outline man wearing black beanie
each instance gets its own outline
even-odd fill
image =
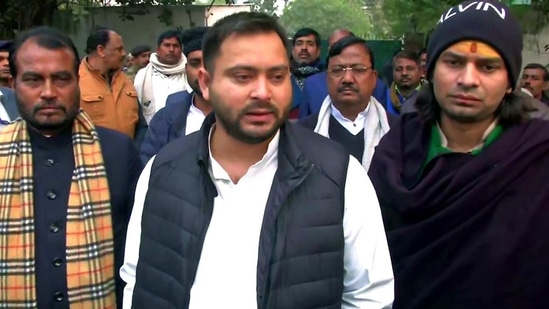
[[[144,164],[159,151],[164,146],[171,141],[181,136],[187,135],[199,130],[206,116],[211,112],[212,108],[210,104],[203,97],[198,82],[198,70],[203,67],[202,52],[202,39],[209,27],[195,27],[182,32],[181,36],[181,40],[183,47],[183,53],[187,60],[185,68],[188,83],[193,92],[182,91],[172,94],[167,97],[166,106],[158,111],[151,120],[147,134],[140,150],[140,154]]]
[[[381,141],[372,161],[369,173],[380,201],[394,269],[395,281],[395,309],[437,308],[452,309],[499,308],[546,308],[549,288],[549,183],[549,122],[531,118],[532,101],[515,89],[521,66],[522,34],[519,24],[504,5],[495,1],[468,1],[451,8],[442,14],[428,47],[427,78],[430,82],[417,97],[417,112],[405,114]]]
[[[128,56],[130,57],[129,64],[130,65],[125,72],[126,74],[133,82],[138,71],[146,66],[149,62],[151,51],[151,47],[147,45],[140,45],[133,48]]]

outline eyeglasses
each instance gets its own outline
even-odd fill
[[[346,73],[344,72],[349,71],[356,77],[365,75],[368,71],[369,70],[373,70],[373,68],[360,65],[352,65],[354,66],[347,67],[339,66],[335,66],[327,70],[333,77],[341,77]]]

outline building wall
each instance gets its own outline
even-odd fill
[[[168,26],[157,18],[163,12],[163,7],[159,6],[133,8],[111,7],[104,7],[91,10],[89,14],[80,20],[73,29],[69,32],[81,55],[84,55],[87,38],[91,29],[96,26],[104,26],[112,29],[116,31],[122,36],[125,46],[127,52],[137,45],[146,44],[150,45],[154,48],[157,44],[157,37],[164,31],[177,28],[186,29],[195,26],[211,25],[216,21],[227,15],[242,11],[250,11],[251,5],[212,6],[208,14],[206,13],[208,6],[194,6],[174,6],[170,7],[173,24]],[[134,20],[125,20],[119,16],[126,14],[132,16]]]
[[[219,5],[217,6],[213,6],[210,10],[210,14],[206,14],[206,18],[205,25],[212,26],[216,22],[222,18],[229,15],[239,12],[247,12],[251,11],[251,5],[237,5],[223,6]]]
[[[549,65],[549,50],[545,52],[545,46],[549,44],[549,24],[545,28],[536,35],[525,35],[523,45],[524,45],[522,54],[523,58],[523,66],[529,63],[535,62],[544,65],[544,66]]]

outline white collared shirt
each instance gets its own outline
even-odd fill
[[[361,132],[364,128],[366,118],[368,113],[371,109],[370,108],[370,104],[366,105],[368,106],[363,111],[359,113],[354,121],[344,117],[341,113],[335,106],[332,102],[331,111],[331,115],[349,132],[354,135],[356,135]]]
[[[263,159],[253,165],[237,184],[233,183],[226,172],[211,155],[210,173],[219,194],[215,199],[211,222],[207,231],[194,285],[192,286],[189,309],[230,308],[257,308],[256,295],[256,275],[259,239],[265,206],[278,165],[278,133],[271,142]],[[344,252],[344,291],[342,297],[342,309],[361,308],[391,308],[394,297],[394,284],[392,267],[380,209],[375,190],[365,170],[355,158],[350,157],[345,188],[345,211],[343,221],[345,247]],[[123,308],[130,309],[132,301],[138,259],[141,234],[141,218],[154,156],[147,164],[138,181],[134,205],[128,228],[124,264],[120,271],[121,278],[127,283],[124,291]],[[228,243],[227,239],[239,239]],[[237,285],[232,279],[239,278]]]
[[[3,94],[1,90],[0,91],[0,130],[7,126],[7,122],[11,122],[11,121],[10,117],[5,108],[4,103]]]
[[[201,127],[203,123],[206,116],[203,112],[194,105],[194,94],[191,101],[191,107],[190,105],[189,111],[187,115],[186,122],[185,135],[188,135],[199,130]]]

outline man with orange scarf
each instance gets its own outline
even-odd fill
[[[0,133],[0,308],[47,308],[86,309],[90,308],[113,309],[121,306],[123,285],[117,271],[122,263],[126,229],[133,202],[133,194],[141,168],[141,164],[131,139],[122,133],[95,126],[88,115],[80,109],[80,93],[78,79],[79,58],[75,46],[69,38],[55,30],[45,27],[24,32],[14,43],[10,58],[16,98],[21,117],[4,128]]]

